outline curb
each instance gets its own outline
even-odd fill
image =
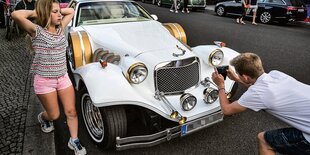
[[[44,155],[56,155],[55,148],[54,136],[54,132],[50,133],[45,133],[41,131],[40,126],[37,120],[37,116],[42,110],[41,104],[34,92],[32,84],[33,78],[32,74],[29,74],[29,78],[28,79],[27,84],[30,88],[30,92],[28,106],[27,116],[26,120],[24,137],[23,150],[23,155],[36,155],[40,154]]]

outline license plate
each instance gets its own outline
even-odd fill
[[[195,131],[206,127],[223,120],[223,116],[222,112],[218,112],[213,114],[199,119],[188,123],[189,124],[183,124],[181,127],[181,136],[185,136],[187,134]]]
[[[181,136],[182,136],[186,135],[187,131],[187,125],[185,124],[186,125],[182,125],[181,130]]]
[[[298,12],[304,12],[304,9],[298,9]]]

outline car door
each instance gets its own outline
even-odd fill
[[[236,0],[228,2],[227,7],[226,5],[226,10],[228,13],[235,14],[240,14],[242,13],[241,0]]]
[[[271,15],[272,19],[278,19],[285,18],[286,10],[286,5],[284,1],[282,0],[259,0],[258,7],[258,14],[260,14],[264,12],[269,12]]]

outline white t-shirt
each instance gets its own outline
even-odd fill
[[[247,91],[242,95],[238,101],[240,105],[253,110],[258,111],[263,109],[267,112],[276,117],[287,123],[293,127],[303,132],[303,134],[307,141],[310,142],[310,85],[303,84],[292,77],[279,71],[270,71],[272,72],[262,74],[253,85],[249,87]]]

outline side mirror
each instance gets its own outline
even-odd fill
[[[157,21],[158,19],[157,15],[152,14],[151,17],[155,20]]]

